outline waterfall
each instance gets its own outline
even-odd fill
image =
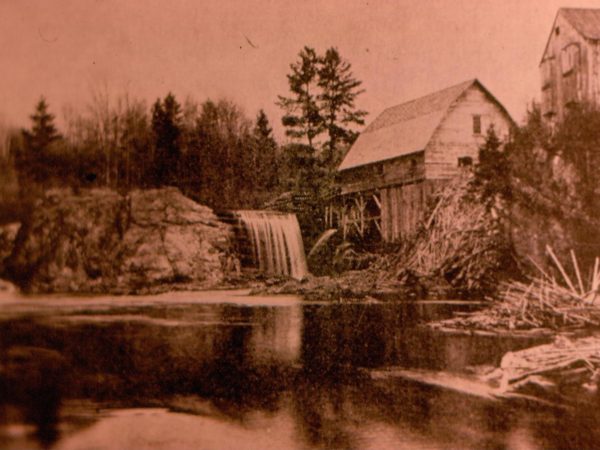
[[[255,263],[260,270],[268,274],[279,275],[286,275],[296,279],[303,279],[308,273],[302,238],[299,225],[295,215],[269,211],[259,211],[243,210],[237,212],[247,234],[252,248],[252,256]]]

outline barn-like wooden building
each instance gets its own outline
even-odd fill
[[[441,184],[454,177],[477,160],[479,147],[483,144],[488,127],[492,124],[500,139],[506,139],[514,122],[504,107],[478,80],[470,80],[462,83],[402,104],[386,109],[364,130],[350,149],[339,167],[338,178],[340,193],[327,214],[328,225],[342,228],[345,238],[353,234],[365,240],[370,239],[389,242],[408,236],[416,230],[418,222],[422,219],[428,196]]]
[[[584,101],[600,105],[600,9],[560,8],[557,13],[540,64],[540,69],[542,81],[542,113],[551,123],[562,119],[569,105]]]

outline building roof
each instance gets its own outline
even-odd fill
[[[600,40],[600,9],[568,8],[561,8],[559,11],[563,16],[583,37],[594,40]]]
[[[557,12],[548,38],[546,43],[540,64],[544,62],[545,57],[556,26],[556,22],[559,15],[563,17],[580,35],[586,39],[595,40],[600,40],[600,9],[584,8],[560,8]]]
[[[360,135],[345,157],[338,169],[340,171],[377,162],[395,158],[425,149],[434,132],[450,107],[469,87],[476,84],[489,94],[477,80],[473,79],[411,101],[384,110]]]

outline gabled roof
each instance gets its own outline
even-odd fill
[[[600,9],[568,8],[561,8],[559,11],[563,16],[583,37],[594,40],[600,40]]]
[[[560,8],[557,12],[548,38],[546,43],[540,64],[543,62],[556,26],[556,22],[559,15],[563,17],[582,37],[592,40],[600,40],[600,9],[584,8]]]
[[[338,169],[339,171],[399,157],[408,154],[424,150],[436,129],[439,125],[450,107],[470,86],[477,85],[489,96],[493,98],[489,93],[477,80],[473,79],[411,101],[384,110],[360,135],[345,157]],[[504,108],[500,105],[504,112],[508,115]]]

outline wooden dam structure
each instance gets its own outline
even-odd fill
[[[345,239],[353,237],[366,242],[394,242],[413,234],[422,218],[431,194],[446,182],[459,175],[477,161],[479,148],[484,142],[487,129],[492,125],[499,139],[506,140],[514,122],[504,107],[479,81],[474,79],[384,110],[360,135],[346,155],[338,169],[338,182],[339,192],[326,211],[326,226],[341,228]]]

